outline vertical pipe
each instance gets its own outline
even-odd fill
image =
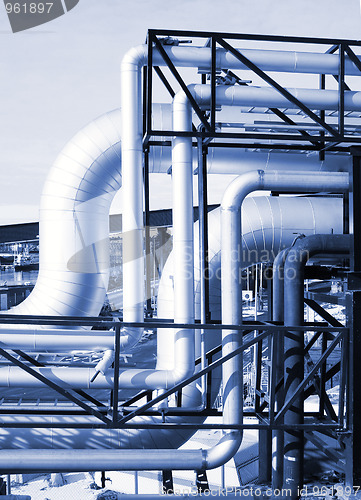
[[[284,271],[284,322],[287,327],[302,326],[304,322],[304,267],[308,259],[318,253],[341,254],[348,252],[350,241],[347,235],[312,235],[298,241],[289,251],[285,262]],[[292,498],[298,498],[299,492],[303,485],[303,432],[298,430],[285,431],[284,454],[284,487],[290,489]],[[292,331],[285,336],[284,346],[285,358],[284,370],[285,384],[285,400],[289,399],[294,393],[303,379],[304,367],[304,332]],[[285,414],[284,419],[285,424],[292,427],[303,423],[303,396],[301,393]]]
[[[194,302],[194,254],[193,231],[193,176],[192,137],[175,137],[172,142],[172,181],[173,203],[173,242],[174,264],[174,321],[178,323],[193,323],[195,319]],[[173,102],[173,126],[175,130],[188,132],[192,130],[192,112],[185,94],[178,93]],[[176,333],[177,347],[175,354],[177,356],[179,347],[187,350],[190,361],[195,357],[194,348],[195,342],[193,330],[181,330]]]
[[[198,196],[199,218],[199,257],[200,279],[200,320],[202,324],[205,324],[207,320],[207,298],[208,276],[206,276],[207,266],[206,234],[207,218],[207,200],[205,191],[203,171],[204,167],[203,142],[202,138],[200,136],[197,140],[198,146]],[[206,353],[205,342],[205,332],[202,328],[200,332],[201,340],[201,369],[205,369],[205,357]],[[206,404],[206,385],[207,377],[206,375],[201,378],[202,396],[202,403],[204,407]]]
[[[210,116],[211,130],[215,133],[216,111],[216,55],[216,40],[214,36],[211,39],[211,76],[210,74],[211,80],[211,95]]]
[[[344,94],[345,86],[345,58],[344,45],[341,43],[339,46],[339,59],[338,82],[338,91],[339,95],[338,114],[338,131],[341,137],[344,135],[344,124],[345,118],[344,114],[345,110]]]
[[[303,484],[303,432],[299,430],[284,431],[284,487],[290,489],[292,498],[299,498],[299,491]],[[285,399],[288,399],[296,390],[303,378],[304,370],[304,359],[303,355],[304,343],[304,332],[291,332],[285,334],[284,343],[284,383]],[[299,273],[292,278],[298,282],[295,285],[296,292],[291,297],[286,295],[286,286],[284,296],[284,322],[286,326],[300,325],[304,324],[303,284],[304,278],[303,274]],[[303,399],[300,395],[284,417],[284,424],[291,426],[303,423]],[[292,271],[287,264],[287,259],[284,271],[286,280],[291,277]]]
[[[242,282],[241,278],[242,260],[242,240],[240,240],[241,230],[241,205],[230,207],[223,203],[223,197],[221,211],[222,224],[221,231],[221,254],[222,276],[221,284],[222,302],[222,323],[236,325],[242,325]],[[237,355],[223,365],[222,372],[224,406],[223,410],[226,415],[224,424],[242,423],[243,419],[243,355]],[[222,335],[222,356],[226,355],[238,348],[242,343],[242,332],[235,330],[223,330]]]
[[[350,334],[348,384],[348,393],[346,397],[348,401],[348,423],[352,431],[349,448],[350,448],[350,459],[347,463],[349,474],[347,480],[350,486],[357,484],[361,479],[361,459],[360,455],[361,443],[361,424],[359,416],[361,412],[361,401],[360,397],[361,387],[360,383],[361,375],[361,365],[360,361],[361,353],[361,297],[360,284],[361,262],[361,147],[352,147],[351,152],[353,157],[351,173],[351,187],[349,195],[349,208],[350,212],[349,216],[351,241],[350,268],[351,272],[348,278],[348,325],[350,329]]]
[[[123,317],[126,322],[142,322],[144,313],[144,267],[143,244],[143,201],[142,197],[143,187],[143,174],[142,117],[140,68],[144,65],[144,61],[137,49],[133,49],[123,58],[121,69],[122,145],[123,185],[123,196],[124,200],[123,209],[123,282],[127,284],[127,289],[123,296]]]
[[[119,390],[119,379],[120,357],[120,327],[116,324],[115,331],[115,347],[114,370],[114,376],[113,399],[113,422],[115,425],[118,420],[118,416]]]
[[[273,266],[273,278],[272,317],[273,321],[282,323],[284,316],[284,265],[289,249],[284,249],[276,256]],[[275,373],[272,374],[274,397],[275,406],[274,410],[277,412],[282,406],[284,400],[283,395],[283,359],[284,341],[282,332],[276,332],[272,339],[272,366]],[[281,489],[283,484],[284,434],[282,430],[272,430],[272,490]]]
[[[145,253],[146,257],[145,262],[146,291],[146,313],[147,317],[152,317],[151,283],[152,267],[152,257],[150,245],[150,222],[149,191],[149,152],[148,147],[144,153],[144,206],[145,212],[144,216],[145,232]],[[154,251],[153,259],[155,259],[155,253]]]

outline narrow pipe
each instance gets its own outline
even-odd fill
[[[145,296],[144,283],[144,270],[143,237],[144,230],[143,217],[143,162],[141,104],[141,69],[146,63],[146,54],[144,49],[135,48],[129,51],[122,60],[121,69],[121,87],[122,129],[121,133],[122,139],[121,145],[123,172],[123,248],[123,317],[126,322],[142,322],[144,314],[144,300]],[[125,331],[129,339],[129,348],[140,340],[143,332],[142,328],[126,327]]]
[[[283,322],[284,314],[284,265],[289,249],[282,249],[275,259],[273,264],[272,295],[272,320],[278,322]],[[272,366],[275,372],[271,374],[274,386],[279,386],[274,395],[275,406],[274,410],[277,412],[281,407],[284,399],[283,394],[283,385],[281,381],[283,377],[283,335],[278,331],[272,338]],[[281,489],[283,484],[283,464],[284,456],[283,452],[284,442],[284,434],[282,430],[272,430],[272,490]]]
[[[348,254],[350,247],[350,235],[313,235],[297,241],[295,245],[289,250],[284,267],[284,322],[286,326],[298,326],[304,324],[304,268],[308,260],[316,254]],[[296,431],[291,433],[285,432],[284,455],[284,484],[291,492],[292,498],[297,498],[303,485],[303,431]],[[303,378],[304,364],[303,352],[304,348],[304,332],[291,332],[291,335],[287,335],[284,340],[285,362],[284,366],[285,388],[285,400],[292,396]],[[303,424],[303,399],[301,395],[284,415],[284,423],[288,425]]]
[[[298,107],[280,94],[277,90],[270,87],[257,87],[233,85],[220,85],[216,87],[216,101],[217,105],[222,105],[262,107],[277,107],[293,109],[297,109]],[[311,109],[328,110],[338,110],[338,91],[334,90],[325,90],[305,89],[289,88],[288,91],[295,97]],[[209,105],[211,101],[211,85],[194,84],[189,87],[198,104],[203,105]],[[346,91],[344,94],[344,108],[348,111],[357,111],[361,110],[361,92]]]
[[[174,263],[174,320],[178,323],[193,323],[195,319],[194,312],[194,258],[193,235],[193,180],[192,157],[192,139],[175,137],[172,142],[172,175],[173,197],[173,241]],[[175,333],[176,343],[176,363],[183,365],[184,377],[192,375],[194,371],[195,347],[194,330],[180,330]],[[173,101],[173,125],[175,129],[187,132],[192,130],[192,114],[183,95],[179,92]]]

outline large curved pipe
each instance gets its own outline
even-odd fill
[[[25,301],[11,310],[14,314],[97,316],[103,304],[108,284],[109,262],[108,238],[109,234],[109,210],[112,199],[121,186],[120,139],[114,113],[106,113],[75,135],[58,156],[48,177],[42,194],[40,213],[40,259],[38,280],[32,292]]]

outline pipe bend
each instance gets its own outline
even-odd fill
[[[175,95],[173,99],[173,112],[178,109],[177,108],[185,106],[190,106],[190,103],[188,97],[184,91],[185,90],[179,90]],[[198,84],[191,84],[187,86],[187,88],[194,98],[196,92],[195,92],[197,85]]]
[[[167,371],[167,388],[169,388],[182,382],[193,375],[195,371],[195,368],[194,363],[193,365],[189,365],[182,367],[177,367],[172,371]]]
[[[285,274],[289,268],[297,270],[301,269],[312,256],[319,253],[336,254],[348,253],[350,245],[350,236],[346,234],[315,234],[300,239],[289,249],[285,263]]]
[[[221,206],[222,211],[238,211],[243,200],[248,194],[255,190],[263,188],[263,184],[264,170],[257,170],[255,171],[250,171],[243,174],[236,178],[227,188],[223,196]]]
[[[139,46],[131,48],[124,56],[121,63],[121,71],[128,71],[132,66],[137,70],[141,68],[147,64],[147,54],[148,50],[147,45],[139,45]]]
[[[228,462],[236,453],[240,447],[243,435],[242,431],[232,431],[223,436],[219,442],[215,446],[210,449],[206,451],[205,462],[205,469],[213,469],[221,466]]]

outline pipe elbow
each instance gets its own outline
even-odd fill
[[[181,109],[185,107],[190,107],[190,103],[187,94],[183,91],[185,90],[179,90],[175,95],[173,99],[173,112]],[[187,86],[187,88],[193,97],[195,97],[195,90],[197,85],[195,84],[191,84]]]
[[[221,206],[222,211],[234,211],[239,210],[240,206],[247,195],[253,191],[260,189],[263,189],[264,183],[264,176],[265,172],[262,170],[253,171],[247,172],[238,177],[230,183],[225,192],[222,199]]]
[[[221,466],[228,462],[231,458],[232,459],[238,450],[241,444],[243,435],[241,431],[235,431],[228,433],[224,436],[221,439],[215,446],[208,450],[207,449],[205,459],[204,461],[205,465],[205,469],[213,469]]]
[[[190,365],[185,365],[181,367],[177,367],[171,372],[171,376],[169,377],[168,378],[168,383],[169,387],[181,383],[193,375],[195,371],[195,367],[194,364],[188,364]]]
[[[139,46],[131,48],[124,56],[121,63],[121,71],[127,71],[132,68],[137,70],[146,65],[147,63],[147,59],[148,49],[146,45],[139,45]]]
[[[121,336],[122,334],[121,343],[122,349],[130,349],[136,346],[141,339],[143,334],[144,330],[143,328],[135,327],[130,327],[126,326],[128,327],[123,327],[121,330]]]

